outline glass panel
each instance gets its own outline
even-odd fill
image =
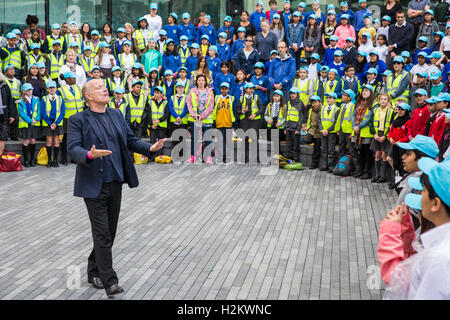
[[[100,31],[103,25],[107,20],[107,4],[108,0],[67,0],[63,1],[57,0],[49,0],[49,19],[50,25],[54,23],[59,23],[76,21],[80,28],[82,23],[87,22],[91,25],[92,28],[96,28]]]
[[[197,0],[187,0],[183,1],[173,1],[173,11],[177,13],[179,17],[181,23],[181,15],[185,12],[190,13],[191,17],[191,21],[196,27],[198,24],[198,18],[200,13],[204,12],[210,15],[212,20],[212,23],[216,29],[220,28],[223,24],[223,21],[226,15],[226,1]],[[167,18],[163,20],[163,24],[167,24]]]
[[[112,0],[112,19],[113,29],[117,31],[117,28],[122,27],[127,22],[132,24],[136,29],[138,19],[143,16],[149,14],[149,3],[152,2],[158,3],[158,12],[157,14],[161,16],[163,23],[163,27],[167,22],[167,18],[169,11],[169,0],[150,1],[146,0],[118,0],[120,1]]]
[[[2,32],[5,34],[15,28],[23,30],[27,27],[26,23],[26,19],[27,15],[37,15],[39,22],[39,27],[45,30],[45,0],[39,0],[23,1],[23,2],[15,0],[0,0],[0,19]]]

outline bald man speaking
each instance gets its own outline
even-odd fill
[[[166,139],[160,140],[153,145],[136,138],[124,119],[122,113],[117,109],[106,107],[109,101],[108,91],[102,80],[90,80],[83,88],[83,95],[89,108],[70,117],[68,127],[68,151],[72,160],[77,163],[74,192],[74,196],[83,197],[87,208],[91,224],[94,247],[89,257],[87,270],[88,282],[98,289],[105,289],[108,297],[124,292],[123,288],[119,286],[118,277],[113,268],[112,257],[112,247],[116,233],[121,203],[122,184],[127,183],[130,188],[137,187],[139,182],[130,151],[152,157],[152,153],[162,148]]]

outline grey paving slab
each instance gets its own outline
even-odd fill
[[[395,202],[395,196],[386,186],[350,178],[342,178],[314,170],[289,172],[281,170],[268,174],[257,165],[152,165],[136,165],[141,185],[135,189],[124,188],[121,214],[118,232],[113,250],[115,268],[125,292],[120,299],[291,299],[381,299],[382,289],[369,290],[366,283],[368,267],[377,265],[376,252],[379,222]],[[56,168],[37,167],[18,172],[0,174],[0,196],[2,200],[0,239],[0,299],[72,299],[93,300],[106,298],[104,291],[92,289],[87,282],[86,273],[87,258],[92,248],[90,225],[83,199],[72,197],[75,165]]]

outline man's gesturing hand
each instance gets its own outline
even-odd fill
[[[166,138],[164,139],[158,140],[156,143],[151,146],[150,151],[153,152],[154,152],[163,148],[164,142],[168,139]]]
[[[112,151],[108,150],[104,150],[96,149],[95,145],[93,145],[90,151],[90,157],[95,158],[93,159],[105,156],[107,156],[111,155]]]

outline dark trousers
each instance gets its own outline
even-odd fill
[[[217,128],[217,130],[221,132],[222,136],[222,145],[223,143],[222,150],[222,154],[223,160],[224,162],[233,161],[233,159],[227,159],[227,155],[229,155],[227,148],[232,146],[232,142],[231,140],[229,144],[227,144],[227,131],[230,130],[231,132],[232,128],[233,127],[224,127],[220,128]],[[232,137],[231,133],[230,132],[230,137]],[[217,152],[216,155],[217,157]]]
[[[113,268],[112,255],[112,248],[116,234],[121,204],[122,188],[122,183],[118,182],[104,183],[98,198],[83,198],[87,207],[91,225],[94,247],[88,259],[88,268],[87,266],[88,279],[95,277],[99,277],[106,288],[118,283],[118,278]]]
[[[359,154],[359,164],[362,171],[366,174],[372,175],[372,168],[374,159],[372,150],[370,150],[370,143],[368,144],[361,144],[361,148]]]
[[[312,155],[312,167],[319,167],[320,162],[321,150],[321,138],[314,138],[313,152]]]
[[[344,133],[341,131],[340,130],[339,137],[339,158],[350,153],[351,138],[351,134],[349,133]]]
[[[168,129],[163,127],[157,126],[156,129],[154,129],[150,127],[150,143],[154,144],[155,143],[159,140],[163,139],[168,137]],[[157,156],[162,155],[164,150],[162,149],[159,150],[155,152],[156,157]]]
[[[402,157],[403,155],[406,151],[405,150],[398,147],[397,145],[393,145],[392,148],[392,156],[394,168],[394,170],[396,170],[403,176],[405,173],[403,166]]]
[[[239,126],[244,132],[250,129],[254,129],[256,132],[256,141],[252,141],[252,143],[256,143],[257,149],[256,147],[257,155],[257,161],[259,161],[259,140],[261,121],[260,119],[256,120],[250,120],[247,118],[245,118],[241,120],[240,119]],[[245,137],[245,161],[249,163],[249,156],[250,146],[249,137]],[[275,119],[274,122],[275,124]]]
[[[286,136],[288,151],[289,156],[294,157],[292,158],[296,161],[300,161],[300,140],[299,135],[295,135],[295,131],[291,130],[286,130]]]
[[[212,141],[208,139],[208,140],[204,137],[207,132],[207,131],[211,129],[211,127],[206,127],[204,126],[200,127],[196,127],[193,121],[190,125],[191,129],[191,156],[193,155],[197,157],[201,157],[202,161],[207,159],[203,159],[203,154],[204,150],[211,142]],[[195,150],[195,141],[197,141],[197,147],[201,145],[202,147],[198,149],[200,150]],[[202,139],[200,139],[200,132],[202,135]],[[206,157],[208,156],[212,156],[210,155],[206,155]],[[204,145],[203,143],[204,140]]]
[[[291,56],[295,59],[296,69],[297,71],[300,67],[300,58],[302,50],[302,49],[299,48],[297,51],[298,52],[294,52],[293,48],[289,49]]]
[[[361,169],[359,156],[358,147],[356,143],[355,142],[351,142],[351,136],[349,139],[349,149],[351,157],[351,160],[356,171],[360,171]]]
[[[326,136],[322,136],[321,141],[321,156],[323,160],[324,168],[333,168],[336,164],[336,158],[335,153],[337,134],[335,133],[328,133],[328,135]]]
[[[18,124],[19,120],[17,119],[15,119],[13,123],[9,124],[9,135],[10,139],[15,140],[17,140],[19,136],[19,131]]]

